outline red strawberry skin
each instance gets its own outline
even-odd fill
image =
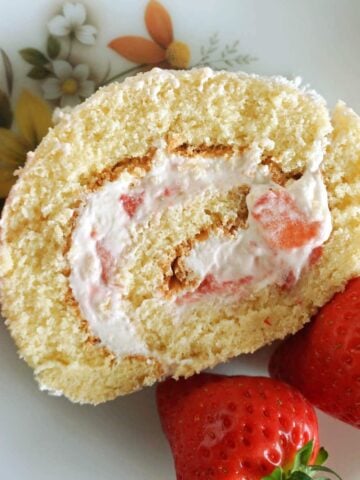
[[[317,420],[313,407],[298,391],[282,382],[264,377],[226,376],[203,373],[190,378],[176,381],[171,379],[157,386],[157,403],[163,429],[169,441],[173,453],[178,480],[215,480],[219,479],[258,480],[273,471],[276,466],[291,464],[296,452],[310,440],[314,439],[314,453],[312,459],[313,462],[319,449]]]
[[[273,354],[269,367],[270,373],[272,377],[281,379],[295,386],[316,406],[326,412],[360,429],[360,277],[350,281],[343,292],[335,295],[331,301],[322,308],[309,325],[293,336],[284,341]]]

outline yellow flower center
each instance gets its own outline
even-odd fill
[[[173,68],[178,69],[184,69],[189,66],[190,58],[190,50],[187,44],[179,41],[175,41],[170,44],[166,50],[166,59]]]
[[[65,80],[64,80],[61,85],[61,90],[64,94],[73,95],[78,91],[79,85],[77,80],[73,78],[69,78]]]

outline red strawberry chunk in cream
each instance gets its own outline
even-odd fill
[[[253,218],[259,223],[263,230],[265,238],[271,247],[279,249],[288,249],[301,247],[317,237],[321,224],[315,221],[309,222],[305,214],[300,210],[292,196],[285,190],[269,190],[257,200],[253,208],[252,213]]]
[[[164,197],[170,197],[178,195],[180,192],[181,194],[181,188],[177,185],[176,184],[169,187],[165,187],[163,194]]]
[[[251,282],[252,277],[246,277],[235,280],[219,282],[212,274],[206,276],[197,289],[196,292],[201,294],[222,293],[234,293],[242,286],[247,284]]]
[[[168,197],[172,195],[172,191],[171,188],[167,187],[164,190],[163,195],[166,197]]]
[[[296,278],[293,271],[290,271],[286,276],[284,279],[283,283],[280,286],[283,291],[287,291],[294,287],[294,286],[296,283]]]
[[[320,259],[323,253],[323,247],[321,246],[314,248],[311,253],[309,259],[309,265],[312,266],[316,264]]]
[[[132,195],[122,194],[119,199],[122,203],[124,209],[130,218],[132,218],[135,214],[139,206],[143,203],[144,197],[144,192],[141,193],[136,195]]]
[[[186,293],[183,297],[179,298],[177,303],[191,302],[199,300],[202,296],[214,294],[221,295],[221,294],[226,295],[233,295],[241,291],[241,287],[242,287],[248,284],[252,281],[252,276],[244,277],[236,280],[224,281],[218,281],[213,274],[208,274],[200,284],[195,291]]]
[[[96,251],[101,263],[101,278],[103,282],[107,285],[112,275],[113,270],[114,266],[114,259],[111,254],[110,251],[105,248],[102,242],[98,241],[96,243]]]

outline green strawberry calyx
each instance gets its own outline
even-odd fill
[[[281,467],[277,467],[271,474],[262,478],[262,480],[327,480],[337,479],[342,480],[340,476],[328,467],[323,466],[323,463],[328,459],[328,454],[325,449],[321,447],[313,465],[308,465],[313,452],[314,444],[313,440],[311,440],[303,447],[298,451],[294,459],[294,461],[290,469],[285,470]]]

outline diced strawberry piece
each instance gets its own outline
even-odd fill
[[[172,190],[168,187],[167,186],[164,190],[163,195],[166,197],[168,197],[172,195]]]
[[[174,185],[170,187],[166,187],[163,192],[163,196],[166,197],[174,196],[180,192],[180,190],[179,186],[175,185]]]
[[[237,280],[226,281],[222,282],[218,282],[214,276],[210,274],[206,276],[197,289],[196,292],[201,294],[222,293],[236,293],[236,290],[242,286],[250,282],[253,279],[250,276],[241,278]]]
[[[122,194],[119,199],[122,203],[124,209],[130,218],[134,216],[138,208],[143,202],[144,196],[144,192],[141,193],[136,195],[130,195]]]
[[[97,241],[96,244],[96,251],[101,263],[102,273],[101,272],[101,277],[102,281],[106,284],[108,284],[113,270],[114,264],[114,259],[111,254],[104,246],[102,242]]]
[[[90,292],[90,298],[92,298],[96,296],[99,292],[99,286],[94,284],[92,285],[90,285],[89,294]]]
[[[292,196],[285,190],[269,190],[257,200],[251,213],[253,217],[261,226],[264,232],[266,240],[272,248],[285,249],[298,248],[304,246],[318,235],[320,224],[319,222],[309,222],[305,214],[300,210]]]
[[[311,253],[309,259],[309,265],[312,266],[316,264],[320,259],[323,253],[323,247],[321,246],[314,248]]]
[[[213,274],[208,274],[200,284],[195,291],[186,293],[180,300],[180,304],[183,301],[187,301],[189,302],[199,300],[202,296],[212,294],[222,295],[229,294],[235,294],[240,291],[241,287],[251,282],[252,278],[251,276],[244,277],[237,280],[226,281],[222,282],[217,281]]]
[[[219,283],[217,283],[214,276],[212,275],[207,275],[204,279],[200,284],[196,290],[195,293],[200,294],[208,294],[213,293],[219,290]]]
[[[290,271],[285,277],[283,281],[280,286],[282,290],[287,291],[291,289],[295,284],[296,282],[296,278],[293,271]]]

